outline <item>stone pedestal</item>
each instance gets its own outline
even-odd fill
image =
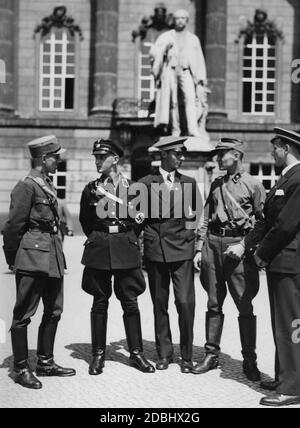
[[[117,95],[117,72],[118,50],[118,22],[119,0],[94,0],[92,4],[92,56],[93,58],[91,96],[91,114],[111,114],[113,110],[113,105]]]
[[[14,0],[0,0],[0,58],[2,71],[6,73],[2,77],[2,83],[0,83],[0,116],[12,113],[14,112],[14,106],[15,102],[14,95],[14,26]]]
[[[209,99],[209,112],[208,119],[224,120],[227,115],[225,109],[225,93],[226,71],[226,50],[227,9],[227,0],[207,0],[206,5],[206,24],[205,47],[205,55],[207,70],[209,88],[212,90]]]

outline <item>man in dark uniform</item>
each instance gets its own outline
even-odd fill
[[[80,206],[80,222],[84,232],[88,238],[85,244],[82,262],[85,267],[82,280],[82,289],[94,297],[93,305],[91,311],[91,331],[93,359],[89,368],[89,375],[97,375],[103,372],[105,357],[108,303],[112,292],[111,280],[114,275],[114,291],[122,306],[124,313],[123,317],[130,356],[129,361],[130,365],[146,373],[151,373],[156,370],[143,356],[143,348],[140,315],[137,301],[137,297],[145,291],[146,286],[145,281],[140,265],[140,253],[138,239],[135,231],[137,224],[134,218],[130,215],[125,202],[131,182],[124,176],[116,171],[117,164],[123,152],[116,144],[109,140],[99,139],[94,144],[93,153],[95,157],[97,170],[100,174],[99,178],[89,183],[83,190]],[[124,204],[126,209],[124,214]]]
[[[272,327],[276,349],[275,360],[275,382],[264,382],[263,387],[270,390],[276,390],[276,395],[262,398],[260,403],[269,406],[281,406],[299,403],[300,399],[300,135],[294,132],[279,128],[275,128],[275,137],[271,141],[273,148],[272,152],[276,166],[284,168],[278,182],[270,191],[267,197],[264,210],[265,220],[260,223],[246,239],[246,247],[253,248],[253,243],[260,241],[254,256],[259,267],[266,268],[271,314]]]
[[[56,191],[49,177],[49,173],[55,174],[60,156],[65,150],[61,148],[55,136],[51,135],[34,140],[28,144],[32,159],[33,167],[28,176],[18,182],[11,194],[11,201],[9,217],[4,229],[4,250],[8,265],[13,265],[16,274],[17,298],[13,313],[13,320],[11,330],[12,346],[14,357],[14,368],[15,382],[27,388],[38,389],[42,387],[41,383],[33,374],[28,364],[27,326],[30,322],[30,318],[35,314],[41,297],[44,305],[44,314],[39,328],[37,350],[38,360],[36,370],[37,376],[70,376],[75,375],[75,370],[60,367],[54,362],[53,355],[54,342],[58,323],[63,309],[63,278],[65,264],[61,241],[58,235],[59,219],[57,212],[57,202]]]
[[[191,227],[196,210],[200,212],[203,206],[199,190],[195,180],[178,172],[184,157],[186,149],[184,145],[185,137],[162,137],[153,147],[159,150],[161,157],[161,166],[157,174],[150,174],[139,181],[147,186],[149,198],[148,217],[145,224],[144,233],[144,254],[154,312],[156,345],[158,356],[156,367],[159,370],[167,369],[169,364],[173,361],[173,346],[169,322],[168,307],[170,279],[172,279],[174,288],[175,302],[179,319],[181,362],[181,372],[190,373],[192,366],[193,331],[195,300],[193,259],[195,246],[195,236],[196,220],[193,228],[188,229],[188,223]]]
[[[195,266],[199,268],[201,262],[201,282],[208,295],[208,301],[206,317],[206,341],[205,348],[206,352],[204,360],[196,365],[193,370],[193,374],[201,374],[217,367],[219,358],[221,337],[224,319],[224,315],[222,311],[223,303],[227,293],[227,286],[239,312],[239,325],[243,359],[243,370],[249,380],[257,381],[261,378],[256,363],[256,318],[253,313],[252,299],[256,296],[259,288],[259,274],[251,255],[244,252],[244,237],[253,228],[255,219],[261,218],[265,196],[265,192],[261,183],[243,170],[242,161],[244,150],[244,146],[242,141],[230,138],[221,138],[215,149],[220,170],[227,170],[226,175],[218,178],[213,182],[205,207],[203,224],[199,231],[197,252],[194,260]]]

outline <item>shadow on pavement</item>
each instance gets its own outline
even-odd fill
[[[247,386],[257,392],[261,393],[265,390],[259,387],[259,382],[256,383],[249,381],[243,373],[242,368],[242,362],[243,361],[231,358],[228,354],[221,353],[220,358],[220,377],[223,379],[233,380]],[[126,340],[123,339],[117,342],[113,342],[108,345],[106,349],[106,360],[110,361],[114,361],[128,366],[129,364],[127,344]],[[91,345],[83,343],[76,343],[65,346],[65,348],[72,351],[71,357],[82,360],[89,364],[91,360]],[[154,342],[144,340],[144,356],[152,362],[154,362],[158,359]],[[194,346],[194,363],[202,360],[204,353],[204,347]],[[180,350],[179,345],[174,345],[174,363],[180,364]],[[273,380],[266,374],[262,373],[262,379],[270,381]],[[210,376],[210,372],[206,373],[207,374],[198,375],[199,381],[202,376]]]

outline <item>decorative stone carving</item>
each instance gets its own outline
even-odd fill
[[[164,3],[158,3],[154,10],[154,15],[150,16],[144,16],[141,21],[141,23],[137,29],[132,31],[132,41],[134,42],[138,36],[143,40],[146,38],[148,30],[152,28],[158,31],[158,32],[162,32],[170,29],[174,27],[174,22],[172,14],[167,14],[167,9]]]
[[[238,39],[240,39],[243,35],[245,38],[245,44],[249,43],[252,39],[254,33],[259,35],[262,34],[267,33],[270,40],[274,45],[277,38],[283,39],[283,33],[278,27],[276,23],[268,19],[267,11],[260,9],[256,9],[254,17],[254,21],[247,20],[247,25],[239,31]]]
[[[41,33],[42,37],[47,35],[53,27],[60,28],[65,28],[69,31],[71,36],[74,36],[75,32],[79,33],[80,40],[84,40],[80,26],[74,23],[74,19],[70,16],[66,16],[67,10],[66,6],[61,5],[54,8],[52,14],[42,19],[42,23],[35,28],[34,33]]]

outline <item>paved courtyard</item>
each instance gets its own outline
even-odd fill
[[[77,369],[77,376],[69,378],[42,378],[43,390],[29,390],[15,384],[10,377],[12,361],[9,331],[15,294],[14,277],[7,269],[3,255],[0,256],[1,294],[0,305],[0,407],[28,407],[45,408],[56,407],[131,408],[137,407],[156,409],[154,408],[261,407],[258,403],[264,392],[256,383],[249,382],[242,372],[237,313],[230,296],[227,297],[224,311],[226,315],[222,343],[221,367],[204,375],[181,374],[178,364],[172,364],[168,370],[151,374],[144,374],[129,366],[121,308],[118,301],[112,296],[109,309],[107,359],[104,373],[99,376],[88,376],[88,365],[90,358],[90,341],[89,318],[91,297],[84,293],[80,287],[82,271],[80,261],[84,237],[66,238],[65,247],[68,269],[65,279],[65,310],[58,331],[55,352],[56,361],[60,364]],[[256,314],[258,318],[258,363],[264,379],[270,379],[273,374],[274,347],[272,341],[265,275],[261,275],[261,290],[254,301]],[[145,354],[153,363],[156,359],[154,342],[153,315],[149,289],[139,299],[142,321]],[[196,309],[194,351],[194,360],[200,359],[203,353],[206,295],[201,286],[197,275],[195,279],[196,289]],[[29,327],[30,362],[35,364],[35,355],[37,331],[42,311],[42,304]],[[175,345],[175,355],[179,353],[178,345],[179,341],[177,319],[172,293],[170,299],[171,326]]]

